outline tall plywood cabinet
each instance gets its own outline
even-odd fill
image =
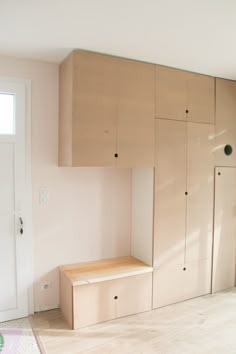
[[[59,162],[60,166],[107,166],[130,167],[149,167],[154,166],[155,88],[155,65],[82,51],[74,51],[60,66],[60,93]]]
[[[213,158],[214,126],[209,124],[190,123],[158,119],[156,128],[157,136],[157,159],[155,193],[154,251],[154,260],[153,307],[159,307],[210,292],[211,280],[212,225],[213,221],[213,171],[214,165]]]
[[[141,62],[83,51],[75,50],[60,66],[60,92],[59,157],[61,166],[111,166],[132,168],[132,209],[131,256],[144,262],[146,267],[150,268],[154,267],[152,283],[151,270],[148,275],[138,276],[135,290],[141,293],[142,285],[147,287],[146,302],[141,310],[151,309],[151,285],[153,285],[153,309],[208,293],[222,290],[235,284],[236,244],[235,230],[236,226],[235,214],[236,182],[236,148],[236,82]],[[95,289],[91,292],[95,298],[92,316],[96,316],[96,309],[100,306],[96,297],[100,289],[109,299],[100,319],[104,320],[126,314],[139,312],[140,297],[132,304],[133,291],[128,301],[122,296],[119,304],[117,295],[113,296],[113,289],[129,289],[129,279],[116,282],[92,285],[85,290]],[[80,300],[83,288],[79,287],[73,296],[77,299],[80,309],[75,313],[81,313],[84,305]],[[73,305],[68,303],[62,296],[67,312],[71,314]],[[95,323],[97,319],[88,319],[85,311],[83,324]],[[71,283],[65,296],[71,298]],[[213,214],[214,216],[214,241],[213,238]],[[84,292],[84,303],[88,294]],[[78,327],[82,326],[78,317]],[[86,307],[90,308],[89,300]]]

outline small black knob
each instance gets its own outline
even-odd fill
[[[20,233],[22,236],[23,232],[23,228],[20,228]]]
[[[118,153],[115,153],[114,156],[116,158],[118,158]]]
[[[185,268],[184,266],[183,271],[186,271],[186,267]]]
[[[186,190],[185,195],[188,195],[188,192]]]
[[[117,300],[118,298],[118,296],[115,296],[114,299]]]
[[[219,173],[218,171],[218,175],[221,175],[220,171]]]
[[[232,146],[230,145],[225,145],[224,150],[225,155],[229,156],[230,155],[232,154],[233,150]]]
[[[189,112],[189,110],[187,108],[186,111],[187,115]]]

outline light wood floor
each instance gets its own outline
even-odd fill
[[[82,329],[73,331],[69,330],[58,309],[34,315],[32,322],[44,349],[43,353],[54,354],[78,354],[76,353],[123,354],[129,353],[137,354],[236,354],[236,288],[213,295],[209,295],[180,303],[160,309],[108,322]]]

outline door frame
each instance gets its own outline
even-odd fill
[[[21,78],[5,76],[0,76],[0,82],[2,85],[6,84],[20,84],[24,85],[25,89],[25,157],[26,189],[26,196],[25,205],[26,205],[24,218],[27,225],[26,242],[26,251],[28,255],[27,260],[27,266],[29,270],[27,273],[27,279],[25,279],[28,289],[27,291],[28,295],[28,315],[34,313],[33,281],[33,246],[32,223],[32,180],[31,157],[31,98],[31,80]]]

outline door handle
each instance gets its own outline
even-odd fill
[[[24,228],[23,221],[22,217],[19,218],[20,224],[20,230],[19,230],[21,235],[23,235],[24,231]]]

